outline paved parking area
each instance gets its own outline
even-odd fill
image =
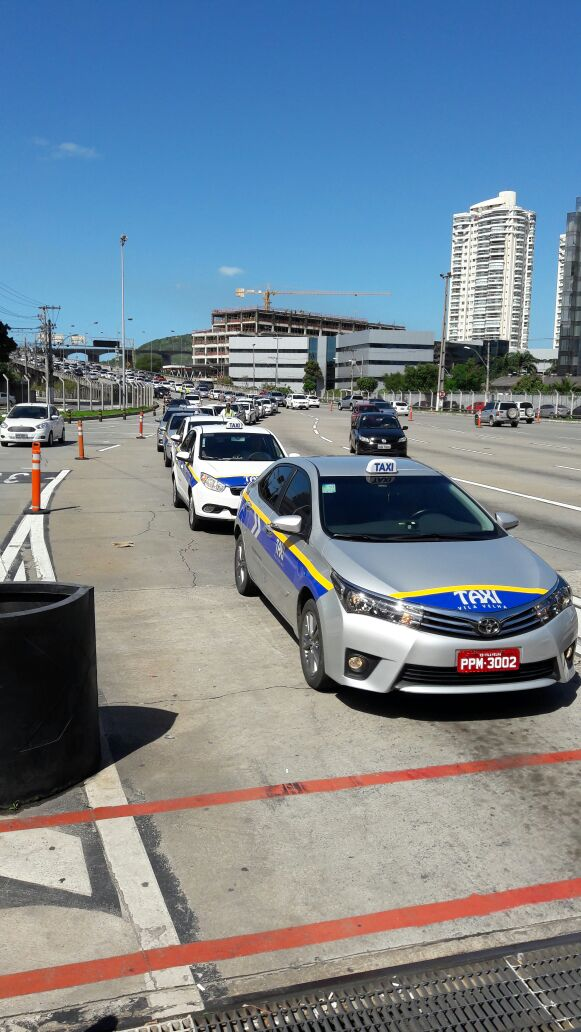
[[[581,906],[580,835],[577,822],[580,725],[577,684],[549,693],[455,700],[312,692],[303,682],[295,640],[261,599],[240,599],[232,583],[232,534],[219,528],[192,535],[185,511],[172,508],[170,478],[151,438],[136,440],[136,425],[118,420],[84,426],[88,462],[75,462],[73,444],[43,454],[44,474],[70,471],[52,487],[49,516],[37,517],[19,551],[14,543],[29,489],[24,477],[27,449],[4,449],[0,459],[0,551],[8,579],[38,576],[37,551],[42,538],[55,577],[96,586],[99,674],[108,763],[96,777],[65,795],[0,819],[0,1028],[88,1028],[112,1015],[112,1028],[201,1007],[227,997],[449,953],[454,949],[507,943],[578,929]],[[468,416],[421,414],[409,424],[410,454],[455,476],[489,508],[510,509],[522,520],[516,534],[581,588],[580,425],[553,424],[477,430]],[[348,413],[320,411],[282,413],[267,420],[291,452],[341,453],[348,443]]]

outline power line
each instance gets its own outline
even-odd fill
[[[40,302],[37,300],[16,290],[5,283],[0,282],[0,292],[13,296],[14,300],[19,300],[32,305],[36,308],[40,307]]]

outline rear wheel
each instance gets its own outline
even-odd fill
[[[511,426],[514,427],[518,427],[518,420],[514,421],[515,420],[511,421]]]
[[[527,418],[526,422],[530,425],[531,424],[534,422],[534,418]]]
[[[490,427],[494,427],[495,424],[494,421],[493,417],[490,417],[489,422]]]
[[[61,433],[60,442],[62,445],[65,441],[65,427],[63,426],[62,435]]]
[[[316,603],[310,598],[301,611],[299,622],[299,645],[301,665],[306,682],[313,688],[321,691],[328,690],[334,687],[333,683],[326,673],[325,668],[323,644],[318,611]]]
[[[241,532],[235,542],[234,563],[234,567],[235,581],[238,592],[243,596],[251,596],[257,594],[257,589],[255,584],[249,575],[247,566],[244,546]]]
[[[171,457],[168,457],[167,450],[164,449],[164,466],[167,468],[171,467]]]
[[[193,494],[190,493],[188,509],[188,517],[190,529],[193,531],[199,531],[202,526],[202,521],[196,512]]]

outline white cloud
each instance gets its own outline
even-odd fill
[[[244,271],[243,269],[235,266],[228,266],[224,265],[219,267],[218,271],[222,276],[231,277],[236,276],[243,273]]]
[[[72,142],[64,142],[52,147],[51,152],[53,158],[75,158],[85,160],[91,160],[99,156],[97,150],[93,147],[88,147]]]

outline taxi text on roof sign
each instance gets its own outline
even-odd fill
[[[380,476],[397,474],[398,470],[396,461],[393,459],[373,459],[368,464],[366,468],[366,473],[371,475]]]
[[[240,420],[230,419],[226,424],[226,429],[244,429],[244,425]]]

